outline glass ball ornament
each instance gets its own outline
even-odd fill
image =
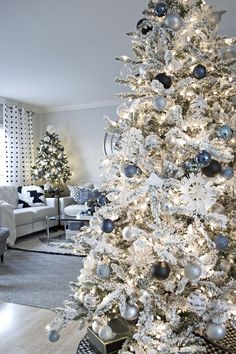
[[[236,57],[236,51],[232,48],[231,47],[224,49],[224,50],[222,54],[224,60],[226,60],[235,59]]]
[[[133,241],[135,238],[135,230],[137,229],[132,226],[127,226],[123,229],[122,233],[122,237],[123,235],[124,240],[129,241]]]
[[[101,327],[101,326],[97,321],[93,321],[92,325],[92,329],[95,333],[99,333],[98,332]]]
[[[206,329],[206,333],[209,339],[216,341],[221,340],[225,337],[226,333],[226,329],[224,325],[217,324],[213,323],[209,323]]]
[[[219,128],[219,130],[217,132],[218,137],[226,141],[230,140],[231,138],[232,140],[233,135],[233,131],[229,125],[226,124]]]
[[[182,24],[182,19],[178,14],[172,13],[168,15],[167,15],[164,22],[167,27],[173,29],[171,30],[177,31],[181,28]]]
[[[123,312],[121,313],[121,317],[128,321],[133,321],[137,319],[139,315],[139,308],[137,304],[131,304],[127,303]]]
[[[195,78],[200,80],[201,79],[205,78],[207,74],[207,72],[206,67],[200,64],[196,66],[193,70],[193,75]]]
[[[166,15],[168,10],[168,8],[166,4],[164,3],[159,3],[155,6],[154,10],[154,14],[158,17],[162,17]]]
[[[192,158],[190,159],[189,159],[185,161],[184,162],[182,166],[184,171],[187,173],[193,173],[199,171],[199,165],[196,161],[196,159]]]
[[[201,274],[201,267],[196,263],[188,263],[185,267],[184,271],[185,275],[186,278],[191,281],[194,281],[200,278]]]
[[[218,234],[214,240],[216,247],[217,250],[222,251],[226,251],[229,245],[229,241],[227,237],[221,234],[219,234],[219,236]]]
[[[171,269],[170,265],[166,262],[159,262],[157,263],[152,265],[150,269],[150,273],[152,277],[160,281],[164,281],[165,280],[169,277],[171,270]]]
[[[97,277],[102,278],[108,278],[110,274],[110,269],[108,265],[104,264],[100,264],[97,266],[96,273]]]
[[[145,18],[139,20],[136,27],[138,31],[140,31],[143,35],[147,35],[148,32],[152,31],[153,27],[149,24],[147,23],[147,19]]]
[[[115,224],[112,220],[108,219],[104,219],[101,226],[101,230],[105,233],[110,233],[114,230],[115,226]]]
[[[100,327],[98,333],[99,337],[103,340],[108,340],[112,338],[113,337],[113,333],[111,327],[107,325],[105,325]]]
[[[217,161],[216,160],[212,160],[210,164],[206,167],[202,168],[202,173],[206,176],[210,178],[216,177],[217,175],[221,173],[222,169],[222,168],[221,164]]]
[[[164,73],[160,73],[155,76],[154,80],[156,80],[163,84],[163,85],[165,89],[169,89],[170,88],[172,84],[172,80],[170,76],[169,76]]]
[[[97,198],[97,202],[100,207],[105,206],[108,202],[108,198],[107,200],[106,195],[102,194]]]
[[[155,97],[153,100],[153,104],[154,108],[158,111],[160,111],[164,110],[167,104],[167,100],[166,98],[162,96],[157,96],[159,97]]]
[[[137,166],[133,164],[128,164],[130,165],[126,165],[124,169],[124,173],[127,178],[132,178],[136,175],[138,174],[138,168]]]
[[[196,159],[197,163],[201,166],[199,167],[205,167],[209,165],[212,159],[210,154],[206,151],[205,150],[201,151],[196,157]]]
[[[229,180],[233,178],[234,176],[234,169],[231,167],[227,167],[221,171],[221,175],[224,179]]]
[[[60,336],[60,334],[55,330],[50,330],[49,332],[48,330],[48,335],[47,333],[49,341],[53,342],[57,342],[59,340]]]

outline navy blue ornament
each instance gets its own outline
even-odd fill
[[[206,151],[204,150],[202,151],[197,155],[196,160],[198,164],[202,167],[205,167],[209,165],[212,159],[210,154]]]
[[[196,79],[204,79],[202,78],[206,77],[207,71],[205,67],[206,66],[204,66],[200,64],[196,66],[193,71],[193,74]]]
[[[169,264],[165,262],[159,262],[157,263],[152,265],[150,269],[150,273],[152,277],[156,278],[157,280],[162,281],[166,280],[168,278],[171,271],[171,268]]]
[[[103,194],[102,194],[97,198],[97,202],[100,207],[105,206],[108,202],[108,201],[105,195]]]
[[[217,132],[218,137],[225,140],[226,141],[230,140],[233,136],[233,131],[229,125],[226,124],[219,128],[219,130]]]
[[[215,177],[219,174],[220,174],[222,170],[222,166],[221,165],[218,161],[214,160],[211,160],[211,163],[206,167],[202,168],[202,173],[206,176],[212,178],[210,177]]]
[[[165,89],[169,89],[170,88],[172,84],[172,80],[170,76],[169,76],[164,73],[160,73],[155,76],[154,80],[157,80],[162,83]]]
[[[185,172],[188,173],[197,172],[199,170],[199,166],[197,162],[195,161],[197,160],[192,158],[187,160],[183,163],[183,166],[182,166]]]
[[[234,177],[234,171],[232,167],[226,167],[226,168],[222,170],[221,175],[221,176],[227,180],[229,180]]]
[[[222,251],[226,251],[228,247],[229,243],[229,242],[228,238],[221,234],[217,235],[214,241],[216,245],[217,250]]]
[[[138,167],[135,165],[132,164],[125,166],[124,171],[125,176],[129,178],[131,178],[135,176],[136,174],[137,176],[138,171]]]
[[[101,226],[101,230],[105,233],[110,233],[114,230],[115,226],[115,224],[112,220],[108,219],[104,219]]]
[[[168,8],[166,4],[164,3],[158,3],[155,7],[154,12],[156,16],[161,17],[165,16],[167,13]]]
[[[149,32],[152,31],[153,27],[147,23],[147,19],[143,18],[144,19],[139,20],[136,27],[137,29],[137,30],[141,31],[142,34],[145,35]]]
[[[53,342],[57,342],[59,340],[60,336],[60,334],[55,330],[50,330],[48,333],[48,337],[49,341]]]

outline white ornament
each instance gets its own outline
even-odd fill
[[[221,340],[225,337],[226,333],[226,329],[224,325],[220,325],[213,323],[209,323],[206,330],[206,333],[209,339],[211,339],[215,341]]]
[[[191,281],[194,281],[200,278],[202,272],[201,271],[201,267],[196,263],[188,263],[185,267],[185,277]]]
[[[188,307],[190,311],[195,313],[199,316],[200,316],[206,311],[207,305],[207,298],[199,291],[195,291],[189,295],[187,299]]]
[[[117,107],[117,115],[120,117],[126,119],[124,118],[128,118],[128,117],[130,110],[129,106],[125,103],[122,104]]]
[[[132,241],[135,240],[137,232],[137,228],[133,226],[127,226],[123,229],[122,233],[122,237],[123,235],[124,240],[128,241]]]
[[[100,328],[98,332],[99,337],[103,340],[108,340],[112,338],[113,337],[113,333],[111,327],[110,327],[107,325],[100,327]]]
[[[96,309],[97,304],[97,300],[95,296],[91,294],[86,294],[83,299],[83,303],[86,308],[91,309]]]
[[[92,330],[96,333],[98,333],[101,327],[101,326],[97,321],[93,321],[92,326]]]
[[[175,31],[177,31],[181,28],[182,24],[182,20],[180,16],[174,13],[170,13],[172,14],[167,15],[165,19],[165,25]]]
[[[165,97],[161,96],[157,96],[157,97],[153,99],[153,104],[154,108],[158,111],[160,111],[164,110],[167,104],[167,99]]]
[[[124,311],[121,314],[121,316],[125,319],[129,321],[133,321],[138,318],[139,314],[139,307],[135,304],[126,304]]]

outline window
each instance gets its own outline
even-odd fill
[[[0,129],[0,185],[3,184],[5,184],[5,135],[4,130],[1,126]]]

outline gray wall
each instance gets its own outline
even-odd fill
[[[53,125],[59,134],[68,157],[70,166],[72,173],[72,177],[69,183],[72,184],[80,184],[88,182],[99,183],[100,179],[99,165],[99,161],[104,157],[103,152],[103,143],[105,123],[103,117],[108,116],[112,119],[116,119],[116,106],[111,107],[107,107],[83,109],[78,110],[39,114],[38,123],[38,137],[41,139],[48,125]]]

